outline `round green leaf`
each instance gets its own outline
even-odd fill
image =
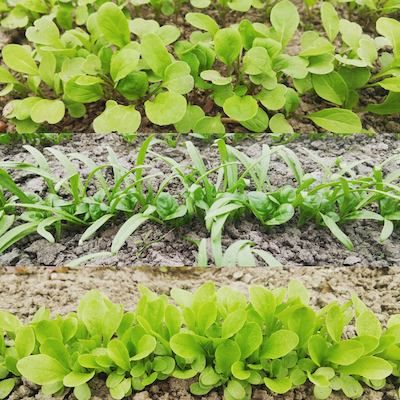
[[[63,379],[69,372],[66,368],[55,359],[44,354],[39,354],[26,357],[18,361],[17,368],[22,375],[30,381],[39,385],[52,385],[63,381]]]
[[[128,106],[118,105],[114,100],[109,100],[106,104],[106,108],[93,122],[93,128],[96,133],[109,133],[114,132],[121,133],[135,133],[139,127],[141,122],[141,116],[134,106]]]
[[[193,89],[194,85],[194,79],[190,73],[191,72],[190,68],[188,64],[182,61],[177,61],[167,66],[164,73],[164,77],[163,86],[169,89],[169,91],[180,94],[184,94],[189,93]]]
[[[42,99],[33,106],[31,110],[31,118],[34,122],[38,123],[42,123],[46,121],[51,124],[55,124],[62,120],[65,114],[65,107],[64,103],[60,100],[54,100]]]
[[[245,121],[249,120],[254,117],[257,113],[258,109],[258,104],[256,100],[251,96],[244,96],[242,97],[235,95],[226,100],[223,106],[224,112],[231,118],[237,121]]]
[[[215,116],[217,117],[205,117],[198,120],[194,127],[193,132],[201,135],[220,134],[224,134],[225,132],[225,128],[221,120],[220,116]]]
[[[145,102],[145,111],[147,116],[152,123],[163,126],[177,123],[183,118],[186,112],[187,104],[185,97],[179,94],[175,93],[168,92],[164,92],[157,95],[155,99],[152,101],[149,100]]]
[[[188,105],[184,117],[178,122],[174,125],[178,133],[188,133],[193,130],[196,124],[200,119],[206,117],[202,108],[196,105]]]

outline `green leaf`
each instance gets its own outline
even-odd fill
[[[379,82],[379,85],[385,89],[389,91],[399,93],[400,91],[400,77],[390,77],[392,78],[387,78]]]
[[[326,355],[328,351],[328,342],[321,336],[317,334],[312,336],[311,336],[308,341],[308,353],[309,353],[312,360],[316,365],[321,366],[326,357]]]
[[[95,371],[87,372],[81,372],[71,371],[69,374],[64,377],[63,381],[63,385],[67,387],[78,387],[83,385],[87,382],[92,379],[95,373]]]
[[[241,125],[245,127],[247,129],[252,132],[262,133],[266,132],[267,129],[269,124],[269,119],[268,114],[261,108],[259,106],[256,115],[250,119],[245,121],[241,121]]]
[[[214,117],[205,117],[198,120],[194,127],[193,132],[200,135],[206,135],[208,138],[208,135],[213,135],[224,134],[225,132],[225,128],[222,122],[221,121],[221,117],[218,115]]]
[[[217,346],[215,353],[215,366],[217,372],[225,375],[226,376],[230,374],[231,368],[234,363],[240,360],[240,349],[236,342],[230,339],[228,339]]]
[[[149,356],[156,348],[157,342],[155,338],[153,336],[149,335],[143,335],[139,341],[136,347],[136,351],[137,353],[133,358],[132,356],[132,360],[136,361],[141,360]]]
[[[277,113],[271,117],[270,122],[269,120],[269,125],[271,132],[281,134],[294,133],[294,131],[292,127],[286,119],[283,113]]]
[[[290,377],[275,378],[273,379],[266,377],[264,379],[264,383],[268,389],[269,389],[273,392],[279,394],[283,394],[289,391],[292,387],[292,383]]]
[[[90,400],[92,396],[91,395],[91,391],[89,386],[86,383],[75,387],[73,392],[75,397],[78,399],[76,400]]]
[[[108,133],[115,132],[123,134],[135,133],[139,127],[141,122],[141,114],[136,110],[134,105],[128,106],[118,105],[113,99],[106,102],[106,109],[98,116],[94,119],[93,124],[94,131],[97,133]]]
[[[342,372],[349,375],[357,375],[368,379],[375,380],[385,379],[387,377],[392,373],[393,369],[389,362],[386,361],[381,358],[373,356],[367,356],[359,358],[355,363],[348,366],[341,367],[340,370]]]
[[[234,340],[235,340],[239,347],[241,352],[241,359],[246,359],[251,355],[258,349],[261,344],[263,339],[261,330],[260,326],[256,323],[251,322],[247,322],[239,331],[235,336]]]
[[[328,332],[330,336],[335,342],[340,342],[343,331],[345,325],[343,312],[338,304],[332,304],[329,308],[327,313],[325,322]]]
[[[275,297],[271,291],[261,286],[251,286],[249,289],[250,301],[252,305],[256,311],[263,319],[266,323],[270,322],[275,312],[276,306],[276,301]]]
[[[81,77],[74,77],[68,81],[65,85],[64,92],[66,97],[71,100],[78,103],[90,103],[95,102],[103,98],[103,90],[101,86],[98,81],[94,80],[92,84],[89,80],[89,82],[82,82]]]
[[[249,120],[254,117],[257,113],[258,109],[258,105],[256,100],[251,96],[244,96],[242,97],[234,95],[226,100],[223,106],[224,112],[231,118],[237,121],[245,121]]]
[[[312,75],[312,83],[314,88],[316,92],[320,97],[333,103],[339,105],[343,105],[348,97],[348,89],[346,83],[340,75],[340,74],[334,71],[330,73],[325,75]]]
[[[207,81],[211,81],[214,85],[220,86],[224,86],[229,84],[233,81],[231,76],[228,77],[222,76],[220,72],[216,70],[205,70],[200,73],[201,78]]]
[[[357,340],[349,339],[340,342],[332,346],[329,350],[327,354],[327,360],[335,364],[342,365],[348,365],[352,364],[360,358],[364,353],[364,346],[359,342]]]
[[[356,329],[358,336],[372,336],[378,338],[380,338],[382,334],[382,328],[380,322],[374,313],[370,310],[366,310],[359,315],[356,319]]]
[[[23,73],[30,75],[34,75],[38,74],[38,68],[32,56],[30,51],[25,47],[21,45],[14,44],[10,44],[5,46],[2,50],[2,57],[5,64],[10,68],[15,71]]]
[[[263,105],[265,107],[269,110],[278,110],[284,107],[286,100],[287,87],[282,84],[278,84],[275,88],[271,90],[267,90],[263,89],[261,91],[257,96],[257,98]]]
[[[128,22],[124,14],[119,7],[115,4],[111,2],[105,2],[99,9],[97,13],[97,22],[98,28],[106,40],[110,43],[122,48],[130,42],[130,33],[129,29]]]
[[[13,390],[16,383],[16,378],[9,378],[0,381],[0,399],[6,399],[12,391]]]
[[[239,310],[234,311],[228,315],[222,324],[221,331],[222,338],[229,338],[235,335],[242,328],[245,323],[247,318],[247,314],[246,310],[242,309],[237,309]]]
[[[129,48],[124,48],[113,54],[111,59],[110,70],[110,74],[114,82],[117,82],[126,77],[127,75],[135,70],[138,64],[140,56],[140,53],[136,50]]]
[[[377,32],[388,39],[393,46],[393,50],[395,57],[400,57],[400,24],[398,20],[392,18],[382,17],[377,20],[376,24],[376,28]]]
[[[282,45],[283,48],[286,47],[296,31],[300,21],[299,15],[296,6],[288,0],[284,0],[279,2],[272,8],[270,18],[271,23],[273,27],[277,33],[277,38]]]
[[[388,115],[400,113],[400,93],[390,92],[386,98],[385,99],[383,103],[379,104],[369,104],[367,107],[367,111],[370,112],[380,115]]]
[[[28,40],[35,43],[47,46],[56,47],[61,47],[60,34],[59,30],[56,24],[51,17],[46,15],[38,19],[34,22],[34,26],[28,28],[25,34]]]
[[[190,334],[182,333],[178,333],[171,338],[170,343],[171,348],[174,353],[183,358],[189,360],[194,360],[195,358],[203,353],[203,351],[201,347],[194,336]]]
[[[141,43],[140,47],[142,58],[153,72],[160,77],[163,77],[166,69],[172,62],[172,59],[166,48],[164,44],[158,35],[154,33],[146,33],[141,39]]]
[[[61,100],[57,100],[41,99],[32,107],[31,112],[31,118],[34,122],[39,123],[47,122],[50,124],[55,124],[59,122],[64,118],[65,112],[65,105]]]
[[[328,108],[311,114],[309,117],[314,123],[324,129],[333,133],[344,134],[353,134],[362,132],[362,127],[361,122],[359,118],[356,114],[349,110],[342,109],[336,108]]]
[[[228,383],[224,392],[224,396],[226,396],[226,392],[232,397],[230,398],[235,400],[238,399],[245,399],[246,397],[246,392],[244,386],[243,388],[243,384],[238,381],[234,380],[230,380]]]
[[[39,385],[49,385],[64,381],[63,379],[69,372],[66,368],[55,359],[43,354],[39,354],[37,355],[32,355],[24,358],[18,361],[17,366],[20,373],[30,381]]]
[[[349,237],[341,230],[333,219],[327,215],[320,213],[321,216],[325,224],[329,229],[334,236],[349,250],[353,250],[354,247]]]
[[[145,111],[147,116],[151,122],[157,125],[163,126],[177,123],[185,116],[187,104],[185,97],[179,94],[170,92],[164,92],[157,95],[153,101],[149,100],[145,102]]]
[[[117,339],[112,339],[108,344],[107,349],[107,353],[110,358],[114,361],[116,365],[125,371],[130,371],[131,367],[130,359],[129,354],[127,349],[121,340]]]
[[[126,241],[132,234],[137,228],[150,218],[141,214],[135,214],[126,221],[121,227],[118,231],[114,238],[112,242],[111,249],[112,254],[116,254],[125,243]]]
[[[353,377],[342,374],[339,379],[340,385],[343,392],[347,397],[352,398],[359,398],[363,395],[364,390],[361,384],[354,378]]]
[[[20,359],[30,355],[33,351],[36,343],[34,331],[32,327],[28,326],[24,326],[17,330],[15,341],[15,348]]]
[[[189,93],[193,89],[194,85],[194,79],[190,73],[191,72],[190,68],[188,64],[182,61],[177,61],[167,66],[165,70],[164,75],[163,87],[165,87],[171,92],[180,94],[184,94]]]
[[[242,50],[242,42],[241,37],[238,31],[233,28],[226,28],[218,30],[214,37],[214,41],[215,51],[218,59],[227,65],[232,65],[234,61],[238,58]]]
[[[328,37],[331,42],[334,41],[339,32],[339,17],[337,12],[335,8],[331,3],[327,2],[323,2],[321,5],[321,18],[323,26]]]
[[[201,119],[205,117],[204,112],[202,108],[196,105],[188,105],[184,116],[181,120],[174,125],[177,132],[180,133],[188,133],[193,130],[197,122]]]
[[[186,21],[190,24],[196,28],[207,31],[208,32],[212,35],[214,36],[217,31],[219,30],[219,26],[215,21],[214,19],[207,15],[202,13],[189,12],[185,16]]]
[[[260,354],[264,358],[273,359],[277,359],[283,357],[289,353],[296,348],[299,342],[298,336],[294,332],[287,330],[282,329],[275,332],[271,334],[271,336],[264,341]]]

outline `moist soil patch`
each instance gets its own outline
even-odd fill
[[[251,240],[261,249],[271,252],[285,266],[323,266],[328,265],[389,267],[400,264],[400,235],[397,229],[383,244],[378,241],[382,225],[372,221],[359,221],[344,225],[343,229],[353,242],[355,250],[349,251],[331,235],[327,229],[319,228],[311,223],[298,227],[294,221],[268,230],[253,218],[242,218],[228,223],[222,235],[224,248],[239,239]],[[133,234],[117,255],[96,260],[95,265],[133,266],[189,266],[195,264],[197,248],[189,239],[198,239],[210,236],[201,220],[197,220],[180,227],[147,223]],[[302,163],[305,172],[317,177],[321,175],[321,167],[311,158],[310,153],[321,158],[326,165],[335,167],[339,159],[342,166],[362,160],[353,170],[355,176],[368,175],[374,167],[393,155],[400,153],[400,142],[394,135],[383,134],[371,137],[360,135],[345,137],[328,137],[323,140],[310,140],[306,138],[288,143],[287,147],[293,150]],[[111,242],[123,222],[116,221],[107,225],[90,240],[79,246],[78,241],[83,231],[64,231],[59,242],[53,245],[37,235],[32,235],[12,246],[0,258],[0,265],[26,266],[31,265],[63,265],[86,254],[110,250]],[[54,147],[65,153],[81,152],[100,164],[107,161],[107,147],[111,147],[123,165],[133,167],[141,137],[133,145],[127,145],[119,135],[76,135],[72,139]],[[182,141],[174,148],[168,146],[163,140],[152,148],[156,152],[172,158],[186,167],[192,164]],[[12,174],[17,183],[27,191],[45,195],[46,187],[42,179],[14,170]],[[281,160],[273,157],[270,170],[271,184],[280,186],[293,183],[293,177]],[[233,145],[251,157],[260,155],[263,144],[271,143],[267,134],[248,138]],[[7,161],[32,161],[29,154],[19,145],[0,147],[0,159]],[[160,174],[153,182],[154,186],[172,172],[166,164],[150,154],[145,162],[150,166],[146,174]],[[208,169],[218,165],[219,161],[216,147],[204,142],[195,140]],[[53,172],[62,176],[62,168],[41,145],[36,147],[47,155]],[[167,189],[178,198],[183,188],[174,181]],[[385,166],[385,172],[398,170],[400,163],[399,159]],[[87,173],[82,165],[76,164],[83,174]]]
[[[181,30],[180,40],[186,40],[195,29],[184,20],[187,12],[199,12],[212,16],[222,28],[238,23],[245,18],[253,22],[268,23],[269,18],[265,9],[259,9],[251,8],[246,14],[230,10],[225,14],[212,5],[205,9],[196,9],[185,3],[177,15],[169,16],[156,16],[151,8],[144,6],[140,14],[136,14],[132,9],[132,16],[148,19],[156,19],[161,24],[174,24]],[[301,97],[301,103],[299,108],[288,116],[288,120],[296,133],[315,133],[324,131],[315,125],[306,117],[311,113],[333,106],[315,94],[306,94]],[[42,132],[93,132],[92,122],[105,109],[105,100],[87,104],[85,117],[79,118],[73,118],[67,114],[60,123],[52,125],[44,125],[40,128]],[[299,54],[301,34],[308,30],[316,30],[323,32],[320,15],[319,7],[315,7],[309,11],[302,0],[292,0],[299,12],[301,24],[286,50],[289,55]],[[359,115],[364,129],[373,132],[383,132],[396,133],[400,132],[400,115],[381,116],[367,112],[360,112]],[[375,28],[376,18],[371,14],[353,11],[345,4],[336,7],[340,16],[360,24],[366,34],[378,35]],[[199,106],[205,111],[207,116],[215,116],[223,111],[210,99],[210,94],[206,91],[193,90],[188,96],[188,103]],[[359,107],[361,111],[369,104],[376,104],[384,102],[386,92],[378,86],[367,88],[360,92]],[[151,123],[144,113],[143,104],[139,103],[136,108],[143,115],[139,131],[148,133],[153,132],[162,133],[175,132],[174,126],[158,126]],[[0,30],[0,48],[9,43],[26,44],[25,32],[22,28],[14,31]],[[227,118],[222,118],[227,132],[248,132],[243,126]],[[8,132],[13,132],[16,128],[5,118],[0,115],[1,131]],[[0,113],[13,96],[0,97]],[[115,98],[120,104],[130,104],[121,95],[119,99]],[[294,85],[290,82],[282,82],[290,86]],[[396,14],[390,16],[396,18]]]
[[[380,321],[385,324],[389,316],[400,312],[400,295],[398,289],[400,282],[400,276],[396,268],[293,268],[271,269],[266,268],[244,269],[229,269],[169,268],[164,269],[132,268],[91,268],[74,270],[42,268],[4,268],[0,270],[0,307],[13,313],[23,320],[28,320],[42,306],[50,308],[53,314],[64,314],[76,310],[79,299],[88,291],[92,289],[102,290],[113,302],[124,304],[126,310],[133,309],[138,299],[138,285],[144,285],[158,294],[169,294],[172,288],[194,290],[207,281],[214,281],[218,287],[227,285],[246,294],[250,285],[257,284],[272,288],[286,286],[290,280],[300,279],[310,292],[311,305],[320,308],[335,300],[342,303],[348,300],[352,293],[356,293],[376,314]],[[182,381],[171,379],[164,382],[158,382],[131,396],[131,400],[223,400],[222,391],[215,390],[204,396],[192,396],[189,390],[190,381]],[[254,388],[252,400],[304,400],[313,398],[311,386],[305,385],[284,395],[274,396],[263,388]],[[27,382],[20,382],[15,391],[10,395],[9,400],[44,400],[49,398],[42,395],[38,387]],[[391,381],[387,386],[380,391],[366,390],[362,396],[363,400],[397,400],[396,389]],[[104,380],[99,378],[90,383],[94,400],[110,399]],[[344,400],[344,395],[334,394],[329,399]],[[67,392],[64,396],[58,398],[73,400],[74,396]]]

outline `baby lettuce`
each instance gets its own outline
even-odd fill
[[[343,304],[333,301],[319,310],[309,305],[310,295],[300,281],[291,281],[287,287],[271,289],[261,286],[249,286],[248,295],[228,287],[217,288],[210,282],[204,284],[193,293],[179,288],[172,289],[170,296],[157,294],[141,286],[137,306],[131,311],[124,311],[122,304],[114,304],[101,292],[93,290],[83,296],[76,311],[52,317],[48,309],[40,308],[30,320],[24,323],[8,311],[0,311],[0,398],[6,398],[22,377],[40,386],[45,395],[59,395],[71,389],[78,400],[86,400],[91,398],[90,382],[95,378],[105,379],[112,398],[121,399],[145,388],[153,383],[170,377],[193,380],[189,390],[196,395],[203,395],[218,387],[222,387],[225,399],[240,400],[250,399],[253,386],[263,386],[275,394],[283,394],[306,383],[313,385],[315,399],[326,399],[335,391],[342,391],[347,398],[360,398],[366,385],[378,391],[384,387],[388,378],[397,380],[399,376],[400,315],[392,315],[384,327],[373,312],[355,295]]]

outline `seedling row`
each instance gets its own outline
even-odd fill
[[[118,156],[109,146],[107,161],[101,164],[82,153],[64,153],[55,147],[49,147],[43,152],[29,145],[24,146],[34,162],[0,161],[1,214],[0,251],[4,252],[25,238],[34,235],[39,235],[51,243],[61,240],[66,231],[81,232],[79,245],[97,236],[99,232],[116,223],[122,224],[114,234],[110,247],[99,253],[89,253],[72,262],[72,265],[94,261],[99,258],[117,254],[134,232],[145,224],[160,225],[175,228],[196,222],[204,226],[207,237],[192,239],[198,248],[197,265],[236,266],[253,266],[261,262],[271,266],[279,266],[280,262],[269,252],[255,247],[251,240],[237,240],[227,248],[222,243],[225,226],[232,221],[256,220],[260,229],[269,229],[273,237],[273,229],[295,222],[301,227],[312,224],[331,232],[332,238],[351,251],[355,247],[342,228],[353,221],[374,220],[381,231],[377,240],[382,243],[397,231],[400,218],[399,154],[389,156],[369,173],[355,174],[355,168],[363,164],[364,160],[348,163],[338,162],[330,167],[321,159],[310,151],[310,158],[320,166],[311,174],[305,173],[302,164],[294,151],[282,145],[274,146],[263,145],[261,154],[252,158],[220,138],[215,144],[219,161],[211,166],[205,165],[201,151],[189,140],[185,145],[190,164],[178,161],[154,149],[161,141],[150,136],[139,147],[134,164],[129,166],[119,160]],[[45,188],[39,193],[30,193],[13,178],[22,174],[32,179],[41,178]],[[269,171],[275,162],[270,159],[283,161],[290,177],[288,182],[276,181]],[[48,160],[51,155],[62,169],[61,173],[54,174]],[[164,165],[163,173],[153,167]]]
[[[395,17],[382,15],[399,7],[395,2],[380,6],[368,32],[358,23],[342,17],[330,2],[320,3],[314,11],[322,28],[317,30],[308,26],[306,20],[301,21],[297,6],[288,0],[282,0],[271,6],[255,2],[252,6],[261,7],[261,23],[245,15],[237,23],[227,24],[221,10],[246,3],[242,1],[218,5],[221,9],[215,18],[200,10],[189,11],[184,15],[185,30],[172,20],[160,24],[157,20],[135,15],[125,3],[79,4],[75,15],[65,10],[73,4],[64,2],[49,14],[40,6],[33,15],[26,16],[22,2],[6,16],[16,24],[28,25],[21,44],[12,43],[3,46],[0,72],[1,94],[5,98],[3,116],[11,128],[21,133],[66,131],[74,118],[80,131],[106,133],[132,134],[138,131],[167,131],[185,134],[191,132],[199,137],[208,138],[212,135],[222,135],[227,131],[292,133],[298,129],[348,134],[381,129],[394,132],[400,108],[400,78],[398,74],[400,23]],[[157,14],[165,9],[162,1]],[[180,10],[181,2],[173,3]],[[15,14],[21,16],[15,22]]]
[[[101,292],[93,290],[83,296],[76,311],[52,317],[50,309],[40,308],[29,322],[23,323],[14,315],[6,311],[0,311],[0,397],[7,398],[21,377],[39,385],[44,395],[56,395],[72,391],[78,400],[85,400],[91,397],[90,382],[95,377],[104,376],[112,398],[121,399],[156,382],[172,377],[191,381],[190,390],[194,395],[205,395],[215,388],[222,388],[225,400],[250,400],[253,386],[261,386],[278,395],[305,384],[312,385],[315,399],[327,399],[334,391],[342,391],[346,398],[360,398],[366,386],[378,390],[383,389],[388,381],[398,383],[399,369],[400,315],[392,315],[384,328],[373,312],[355,294],[343,304],[334,301],[319,310],[309,306],[310,295],[300,281],[291,281],[288,286],[271,290],[255,285],[249,287],[248,296],[229,287],[216,288],[212,282],[205,283],[193,293],[182,289],[172,289],[170,296],[157,294],[142,286],[135,310],[125,311],[123,305],[113,303]]]

